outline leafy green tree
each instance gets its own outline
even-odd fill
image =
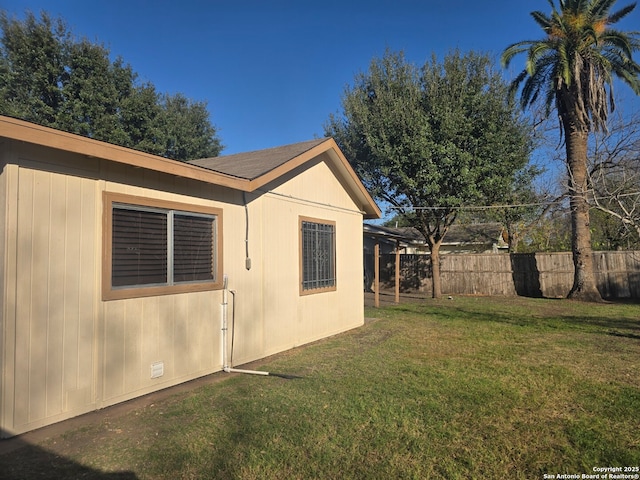
[[[191,101],[181,94],[161,96],[151,83],[141,84],[137,82],[137,74],[120,57],[111,62],[109,49],[84,39],[75,41],[62,19],[54,19],[42,12],[40,21],[29,11],[23,21],[11,18],[3,10],[0,14],[0,114],[11,116],[47,126],[178,160],[210,157],[218,155],[222,148],[216,129],[210,122],[206,103]]]
[[[534,165],[517,171],[512,183],[505,192],[504,198],[505,206],[496,205],[492,208],[481,210],[476,214],[476,221],[485,222],[489,221],[498,222],[505,228],[510,253],[518,253],[521,243],[530,230],[534,229],[539,222],[554,206],[558,199],[552,199],[550,193],[541,191],[539,187],[535,187],[535,180],[544,170]]]
[[[65,67],[67,59],[63,46],[71,40],[62,20],[54,20],[44,13],[40,22],[29,12],[24,22],[10,20],[4,12],[0,12],[0,26],[2,33],[0,64],[0,86],[2,95],[0,99],[0,113],[48,126],[56,126],[58,113],[64,100],[60,86],[67,78]]]
[[[566,209],[559,205],[550,209],[526,230],[528,231],[519,238],[518,247],[518,252],[523,253],[548,252],[562,252],[571,250],[571,225],[570,216]]]
[[[131,96],[135,79],[135,75],[129,66],[123,66],[121,60],[112,63],[109,58],[109,52],[103,47],[84,40],[64,46],[67,53],[64,78],[61,82],[62,104],[56,109],[57,119],[54,127],[85,136],[125,146],[131,146],[128,125],[122,121],[122,100]]]
[[[462,55],[458,52],[449,53],[440,64],[434,57],[421,68],[405,60],[404,54],[387,51],[382,58],[372,60],[368,72],[357,75],[354,85],[345,91],[342,102],[342,115],[331,115],[325,127],[325,134],[334,137],[369,189],[376,197],[402,210],[412,212],[407,217],[423,235],[430,249],[432,263],[433,297],[439,297],[441,293],[439,250],[447,231],[457,218],[460,207],[500,203],[509,190],[517,172],[527,164],[530,151],[530,138],[528,126],[508,100],[507,86],[493,70],[490,59],[484,55],[473,53]]]
[[[633,4],[611,13],[615,0],[559,0],[559,8],[550,0],[551,15],[536,10],[530,14],[546,35],[543,39],[522,41],[511,45],[502,53],[502,63],[506,68],[516,55],[526,53],[526,67],[513,81],[513,90],[522,85],[520,96],[523,108],[536,103],[539,99],[545,102],[548,115],[553,107],[559,115],[561,130],[565,135],[566,161],[569,174],[569,188],[572,225],[572,250],[575,269],[573,286],[568,296],[577,299],[600,301],[601,297],[596,286],[592,257],[587,176],[587,145],[589,132],[606,129],[608,114],[614,107],[611,89],[613,78],[618,77],[640,94],[640,66],[631,57],[640,47],[636,33],[625,33],[609,28],[636,8]]]
[[[191,101],[181,94],[177,94],[172,96],[164,95],[161,101],[163,112],[164,131],[166,132],[165,149],[169,157],[182,159],[211,157],[217,155],[221,148],[220,142],[212,141],[215,137],[215,130],[208,120],[209,115],[205,103]]]
[[[141,150],[150,153],[177,159],[166,152],[166,138],[168,134],[164,119],[165,114],[161,101],[161,96],[151,83],[134,86],[130,94],[124,97],[121,103],[121,113],[122,123],[127,126],[128,140],[125,146]],[[209,155],[203,154],[183,158],[203,158],[216,155]],[[215,141],[215,137],[211,138]]]

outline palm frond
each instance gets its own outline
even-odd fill
[[[565,26],[563,20],[562,14],[554,9],[551,16],[551,20],[552,26],[556,28],[565,32]]]
[[[620,10],[608,16],[607,21],[608,24],[614,24],[626,16],[635,9],[636,3],[628,5]]]
[[[640,50],[640,42],[636,39],[624,33],[609,28],[601,37],[602,44],[605,49],[613,47],[621,51],[626,58],[632,58],[634,51]]]
[[[558,56],[557,63],[557,73],[559,77],[563,80],[564,84],[571,85],[572,81],[572,62],[568,53],[566,43],[562,43],[558,45],[557,52]],[[575,60],[573,63],[575,64]]]
[[[521,93],[521,107],[525,109],[536,101],[539,90],[534,77],[528,75],[525,69],[522,73],[525,80]]]
[[[534,44],[530,47],[526,63],[526,69],[529,73],[529,74],[533,75],[537,69],[546,62],[541,62],[541,59],[548,57],[549,54],[555,52],[556,48],[554,42],[546,41],[542,41]]]
[[[548,91],[553,91],[555,87],[553,81],[555,64],[554,60],[555,56],[553,53],[548,53],[547,56],[539,57],[534,75],[529,75],[525,69],[520,76],[520,82],[526,78],[521,94],[521,104],[524,108],[537,102],[541,92]]]
[[[625,83],[638,95],[640,95],[640,65],[632,61],[623,62],[617,61],[611,61],[611,69],[613,73]]]
[[[535,41],[522,41],[513,44],[507,47],[503,52],[501,56],[501,63],[504,68],[508,67],[512,59],[519,54],[529,51],[532,45],[539,42]]]
[[[528,77],[528,73],[524,70],[518,74],[514,80],[513,80],[509,86],[508,92],[508,96],[510,100],[514,99],[520,85],[524,79]]]
[[[557,103],[556,98],[557,93],[556,90],[552,89],[548,89],[546,92],[545,99],[545,114],[547,118],[550,114],[553,106],[558,104]]]
[[[586,13],[590,14],[592,19],[606,18],[609,11],[615,2],[617,0],[592,0],[592,2],[588,9]]]
[[[587,25],[582,31],[582,45],[599,44],[599,36],[594,26],[592,25]]]
[[[587,11],[589,7],[589,4],[591,0],[577,0],[573,3],[571,11],[577,14],[582,13]]]
[[[534,11],[530,13],[530,14],[536,23],[546,32],[552,27],[552,19],[544,13],[540,11]]]

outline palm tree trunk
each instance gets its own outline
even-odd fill
[[[568,298],[586,301],[602,301],[602,297],[597,289],[592,255],[590,225],[589,205],[587,201],[587,145],[588,133],[574,127],[566,122],[565,127],[567,163],[569,172],[570,206],[572,227],[572,249],[574,268],[574,280],[572,288],[568,294]]]

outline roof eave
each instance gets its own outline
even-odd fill
[[[358,202],[364,218],[371,219],[381,218],[381,211],[367,191],[342,153],[334,140],[330,138],[259,177],[252,180],[240,178],[195,165],[161,157],[43,126],[10,117],[0,116],[0,137],[65,151],[122,164],[148,169],[168,174],[205,182],[247,192],[252,192],[327,151],[334,164],[345,180],[352,194]]]
[[[193,165],[100,141],[9,117],[0,116],[0,136],[15,140],[83,155],[88,157],[101,159],[196,180],[240,190],[247,190],[249,186],[248,181]]]

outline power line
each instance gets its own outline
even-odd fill
[[[494,205],[474,206],[453,206],[449,207],[445,206],[391,206],[390,209],[397,210],[431,210],[435,211],[440,210],[486,210],[510,208],[539,207],[544,207],[559,204],[566,200],[566,196],[561,199],[544,202],[539,202],[515,204]],[[635,196],[640,196],[640,192],[631,192],[623,194],[615,195],[609,197],[595,197],[596,200],[606,200],[611,198]]]
[[[390,209],[401,210],[484,210],[508,208],[520,208],[524,207],[547,206],[561,203],[563,200],[554,200],[556,201],[517,204],[497,205],[475,206],[458,206],[454,207],[438,206],[428,206],[424,207],[414,206],[391,206]]]

